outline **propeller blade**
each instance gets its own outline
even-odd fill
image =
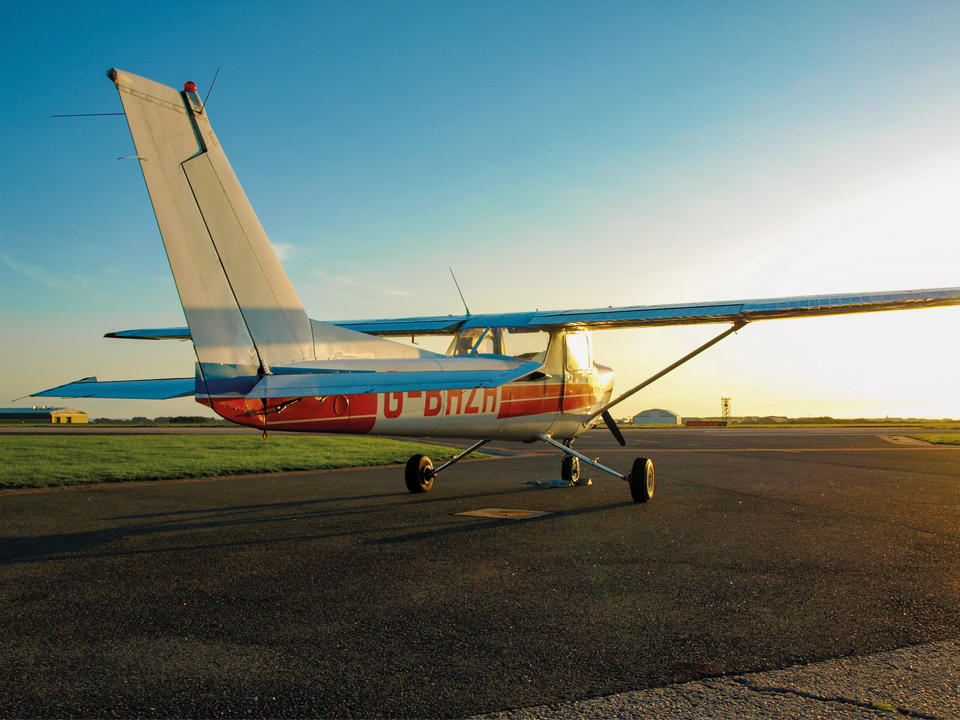
[[[601,416],[608,428],[621,446],[625,446],[626,444],[622,434],[616,423],[608,411],[604,411]]]

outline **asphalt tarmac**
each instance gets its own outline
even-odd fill
[[[602,431],[580,438],[575,449],[625,472],[638,454],[655,459],[657,484],[653,503],[634,505],[625,483],[593,471],[592,486],[544,490],[524,483],[558,478],[559,456],[541,446],[498,446],[528,455],[462,463],[442,474],[429,495],[407,494],[399,467],[0,494],[0,717],[457,717],[610,696],[707,678],[736,676],[932,643],[960,639],[960,448],[912,444],[891,430],[713,430],[629,431],[623,451]],[[552,513],[527,519],[457,515],[488,508]]]

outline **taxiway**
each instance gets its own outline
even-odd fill
[[[625,484],[596,472],[591,487],[545,490],[524,483],[558,477],[559,457],[536,446],[500,446],[526,455],[460,463],[443,474],[428,496],[409,495],[398,467],[0,494],[0,717],[169,716],[457,717],[642,691],[705,678],[729,677],[934,643],[934,648],[958,639],[960,613],[960,448],[909,444],[894,430],[628,431],[624,451],[604,432],[588,433],[575,448],[615,468],[627,469],[637,454],[655,458],[657,493],[650,505],[634,505]],[[486,508],[550,512],[524,520],[459,515]]]

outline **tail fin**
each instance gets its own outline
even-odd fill
[[[112,68],[108,73],[119,92],[204,378],[212,394],[211,380],[228,381],[219,388],[245,391],[234,381],[268,372],[272,365],[314,359],[314,348],[310,322],[269,241],[212,130],[201,101],[190,82],[182,92]]]

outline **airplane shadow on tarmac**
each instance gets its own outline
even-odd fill
[[[626,501],[599,506],[567,510],[553,511],[547,515],[519,520],[499,518],[485,518],[477,522],[427,531],[419,532],[364,542],[363,545],[374,546],[391,545],[400,543],[439,538],[458,535],[486,529],[495,526],[508,526],[518,522],[529,523],[541,523],[553,521],[559,518],[566,518],[618,509],[634,505],[632,501]]]
[[[361,542],[365,546],[391,545],[469,533],[514,523],[547,522],[560,518],[619,509],[634,504],[628,501],[584,508],[558,510],[549,515],[521,520],[488,518],[472,522],[447,512],[422,518],[419,530],[399,535],[392,534],[398,527],[383,526],[376,532],[365,523],[359,523],[351,529],[304,535],[292,533],[287,537],[223,542],[214,541],[185,545],[153,546],[149,548],[117,546],[125,541],[136,538],[299,521],[319,521],[326,517],[363,517],[381,513],[396,513],[410,504],[426,509],[435,503],[452,503],[496,497],[501,501],[508,495],[524,495],[538,491],[525,488],[507,494],[501,490],[452,496],[416,497],[404,492],[358,495],[296,501],[179,510],[167,512],[117,516],[90,520],[99,524],[130,523],[84,531],[31,536],[0,537],[0,566],[54,560],[133,555],[297,541],[376,534],[382,536]],[[347,506],[325,509],[331,503],[343,503]],[[435,525],[442,522],[444,526],[423,529],[424,525]],[[412,498],[409,503],[401,502],[404,497]],[[410,529],[409,518],[403,528]]]

